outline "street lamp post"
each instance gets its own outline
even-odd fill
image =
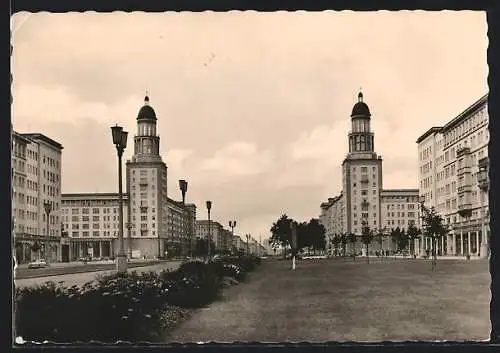
[[[212,201],[206,201],[206,205],[208,214],[208,230],[207,249],[207,253],[209,258],[210,258],[211,252],[211,243],[210,245],[211,239],[211,213]]]
[[[127,143],[128,132],[124,131],[121,126],[116,125],[116,126],[111,127],[112,133],[113,144],[116,146],[118,158],[118,175],[119,197],[119,251],[117,255],[117,272],[121,273],[125,273],[127,270],[127,261],[124,249],[124,240],[123,235],[124,231],[123,216],[123,204],[122,181],[122,159],[123,153],[126,147]]]
[[[247,247],[247,256],[251,255],[250,254],[249,242],[250,240],[251,235],[250,234],[246,234],[247,244],[246,243]]]
[[[50,201],[44,201],[44,207],[46,214],[46,240],[47,238],[46,245],[46,255],[45,253],[47,263],[50,263],[52,254],[51,250],[52,250],[50,242],[50,219],[49,221],[50,214],[52,210],[52,205]]]
[[[186,255],[186,235],[187,231],[186,222],[187,218],[186,215],[185,198],[187,190],[188,184],[189,183],[185,180],[179,180],[179,187],[181,191],[182,195],[183,216],[184,220],[183,224],[182,245],[182,256],[185,257]]]
[[[128,253],[127,256],[129,259],[132,259],[132,246],[131,241],[132,243],[131,234],[132,223],[130,221],[126,223],[126,227],[128,231],[128,236],[127,253]]]
[[[231,229],[231,236],[232,234],[231,245],[234,238],[234,229],[236,226],[236,222],[235,220],[229,221],[229,226]]]

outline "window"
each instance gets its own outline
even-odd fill
[[[93,235],[94,237],[98,237],[99,235],[99,231],[93,231]]]
[[[93,212],[91,213],[95,214],[99,214],[100,213],[100,209],[98,208],[93,208]]]
[[[79,221],[79,217],[77,216],[72,216],[72,222],[78,222]],[[43,218],[45,219],[45,214],[43,215],[44,217]]]
[[[100,218],[99,216],[93,216],[93,220],[94,222],[98,222]]]

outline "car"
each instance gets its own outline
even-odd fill
[[[39,259],[29,263],[28,266],[29,269],[41,268],[45,268],[47,265],[46,261],[43,259]]]

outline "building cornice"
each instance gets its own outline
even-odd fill
[[[418,144],[425,140],[425,139],[431,135],[441,132],[441,130],[444,128],[442,127],[432,127],[428,130],[417,139],[416,142]]]
[[[442,133],[444,133],[453,128],[468,117],[481,109],[487,104],[488,98],[488,93],[487,93],[471,105],[445,125],[442,128]]]
[[[63,146],[59,143],[52,139],[40,133],[18,133],[22,136],[31,140],[38,141],[36,140],[42,141],[51,146],[57,148],[55,149],[62,150]]]
[[[80,198],[86,198],[90,199],[95,198],[107,198],[118,199],[120,194],[116,193],[62,193],[61,195],[61,199]],[[128,194],[123,192],[122,196],[124,199],[128,198]]]

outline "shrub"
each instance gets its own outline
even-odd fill
[[[218,298],[224,277],[230,277],[239,282],[244,279],[247,272],[252,270],[261,262],[256,257],[225,257],[217,261],[206,263],[199,261],[186,262],[175,271],[149,272],[138,274],[134,272],[96,277],[96,281],[79,286],[66,287],[50,282],[34,287],[16,288],[16,333],[26,340],[39,341],[69,342],[94,340],[106,342],[115,342],[119,340],[137,341],[146,340],[156,337],[185,316],[190,308],[198,308],[206,305]]]

